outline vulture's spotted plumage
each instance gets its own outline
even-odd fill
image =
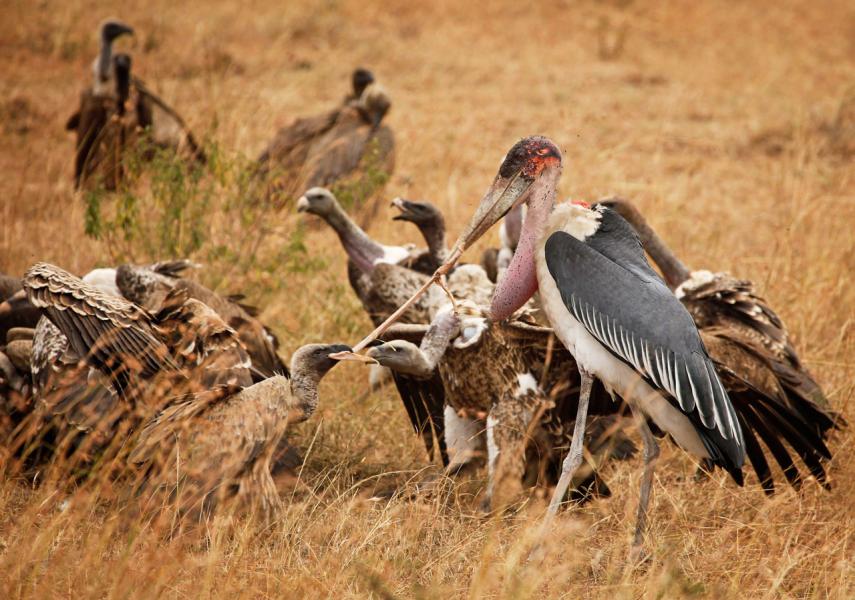
[[[98,405],[88,394],[90,423],[72,423],[80,429],[101,425],[97,410],[109,410],[110,421],[126,425],[125,433],[144,422],[140,435],[129,438],[134,448],[128,459],[139,467],[144,498],[150,500],[156,492],[167,492],[187,513],[209,508],[217,501],[236,496],[262,509],[268,516],[280,504],[270,473],[270,460],[288,424],[307,419],[317,406],[317,385],[324,374],[335,364],[328,354],[349,349],[342,345],[301,347],[293,356],[291,377],[275,376],[253,385],[248,356],[237,335],[210,306],[188,296],[184,290],[171,290],[154,313],[84,282],[53,265],[39,263],[28,271],[23,282],[32,303],[43,310],[54,335],[44,337],[44,347],[37,350],[56,360],[75,360],[73,369],[95,369],[104,377],[96,387]]]
[[[175,266],[183,268],[187,264],[180,261],[149,266],[120,265],[116,270],[116,284],[124,297],[149,310],[156,312],[165,298],[175,290],[199,301],[214,310],[237,334],[247,351],[252,362],[253,380],[258,381],[277,374],[287,374],[287,367],[278,355],[279,342],[275,335],[256,318],[254,308],[243,304],[234,296],[223,296],[192,280],[181,277]]]
[[[452,437],[459,418],[478,423],[486,436],[489,480],[484,506],[495,508],[507,505],[519,494],[526,470],[540,471],[541,482],[554,483],[563,454],[570,445],[579,390],[578,370],[571,355],[554,342],[552,330],[537,325],[524,315],[499,323],[490,323],[476,306],[467,302],[462,314],[457,316],[448,308],[439,312],[430,325],[396,325],[382,335],[388,342],[369,349],[367,355],[388,367],[417,378],[429,378],[438,371],[443,384],[431,402],[447,405],[455,418],[446,421],[445,435]],[[621,407],[612,401],[599,386],[591,413],[596,415],[586,433],[590,452],[600,461],[608,457],[625,458],[633,453],[634,447],[624,436],[620,422]],[[592,490],[607,494],[609,489],[594,471],[588,471],[575,481],[574,488]],[[459,460],[456,453],[474,451],[469,445],[448,444],[452,460]],[[476,267],[481,274],[489,296],[491,287],[483,271]],[[462,289],[453,289],[456,297]]]

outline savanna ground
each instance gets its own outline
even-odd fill
[[[240,200],[241,156],[255,157],[278,126],[297,115],[323,110],[342,99],[352,67],[370,66],[390,91],[394,102],[388,121],[397,133],[398,167],[384,194],[438,202],[455,236],[491,180],[502,154],[521,136],[539,133],[552,137],[566,153],[562,195],[591,199],[615,193],[634,199],[688,265],[732,272],[753,280],[787,322],[803,358],[848,421],[855,424],[855,331],[852,275],[855,265],[855,6],[850,2],[551,2],[531,6],[506,2],[478,8],[467,3],[255,2],[36,2],[13,0],[0,5],[0,271],[19,274],[38,259],[81,273],[125,256],[144,261],[182,250],[206,265],[199,276],[222,291],[243,291],[280,337],[286,354],[304,342],[360,339],[370,326],[346,283],[343,254],[330,231],[305,225],[290,211],[257,215]],[[489,520],[478,514],[470,483],[419,501],[370,502],[371,491],[422,477],[427,461],[392,390],[369,396],[363,367],[346,364],[335,369],[321,385],[322,404],[316,416],[291,434],[306,456],[300,484],[283,487],[288,513],[264,531],[240,519],[235,533],[204,544],[173,538],[124,518],[124,509],[109,498],[7,476],[0,485],[0,588],[2,597],[451,597],[786,598],[855,596],[855,471],[851,430],[834,435],[831,492],[812,484],[766,498],[752,480],[741,490],[720,474],[701,484],[692,482],[693,465],[679,452],[666,447],[657,473],[647,568],[623,570],[637,499],[639,460],[605,469],[615,495],[562,515],[548,539],[549,554],[540,565],[523,561],[545,503],[534,496],[515,515]],[[131,22],[139,35],[118,45],[134,54],[134,70],[175,107],[222,158],[214,181],[183,194],[174,217],[139,226],[127,242],[103,232],[99,241],[85,234],[86,202],[71,189],[73,138],[63,130],[96,51],[95,27],[107,15]],[[415,241],[414,229],[391,223],[383,207],[370,232],[388,242]]]

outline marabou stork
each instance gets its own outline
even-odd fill
[[[798,488],[804,480],[784,442],[788,444],[822,485],[828,485],[822,459],[832,458],[825,441],[831,429],[846,424],[841,416],[831,409],[821,388],[801,362],[784,323],[767,302],[757,294],[751,281],[738,279],[726,273],[714,273],[706,270],[690,271],[673,253],[632,203],[621,198],[611,198],[600,202],[620,213],[637,231],[646,251],[661,270],[665,280],[693,317],[711,357],[716,362],[719,373],[741,419],[746,440],[748,456],[766,493],[774,491],[773,478],[762,450],[753,438],[763,441],[793,487]]]

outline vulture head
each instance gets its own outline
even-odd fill
[[[391,107],[391,99],[385,90],[378,84],[374,83],[365,88],[357,103],[357,108],[365,121],[375,127],[379,126],[385,116]]]
[[[339,362],[329,356],[339,352],[351,352],[351,347],[344,344],[337,343],[335,344],[310,344],[300,347],[293,355],[291,359],[291,372],[295,374],[306,373],[311,374],[319,378],[322,377]]]
[[[100,31],[101,38],[103,42],[110,43],[122,35],[133,35],[134,31],[133,28],[119,20],[113,19],[109,19],[102,23]]]
[[[367,87],[376,81],[373,74],[370,70],[363,68],[356,68],[352,74],[352,80],[353,98],[360,98]]]
[[[406,221],[416,224],[419,228],[430,227],[439,227],[444,228],[444,219],[442,214],[432,203],[411,201],[399,197],[392,200],[391,205],[400,210],[399,214],[393,217],[393,220],[400,221]]]
[[[339,208],[338,202],[333,194],[328,189],[320,187],[315,187],[306,191],[302,197],[297,201],[297,211],[301,213],[309,213],[323,218],[332,214]]]

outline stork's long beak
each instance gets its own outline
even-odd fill
[[[298,200],[296,205],[296,209],[298,213],[306,212],[309,208],[309,202],[306,196],[301,196]]]
[[[495,180],[483,198],[472,218],[454,246],[447,262],[458,259],[461,254],[485,234],[488,230],[505,216],[513,207],[521,204],[525,201],[534,180],[524,176],[518,172],[509,177],[504,177],[500,174],[496,176]]]

